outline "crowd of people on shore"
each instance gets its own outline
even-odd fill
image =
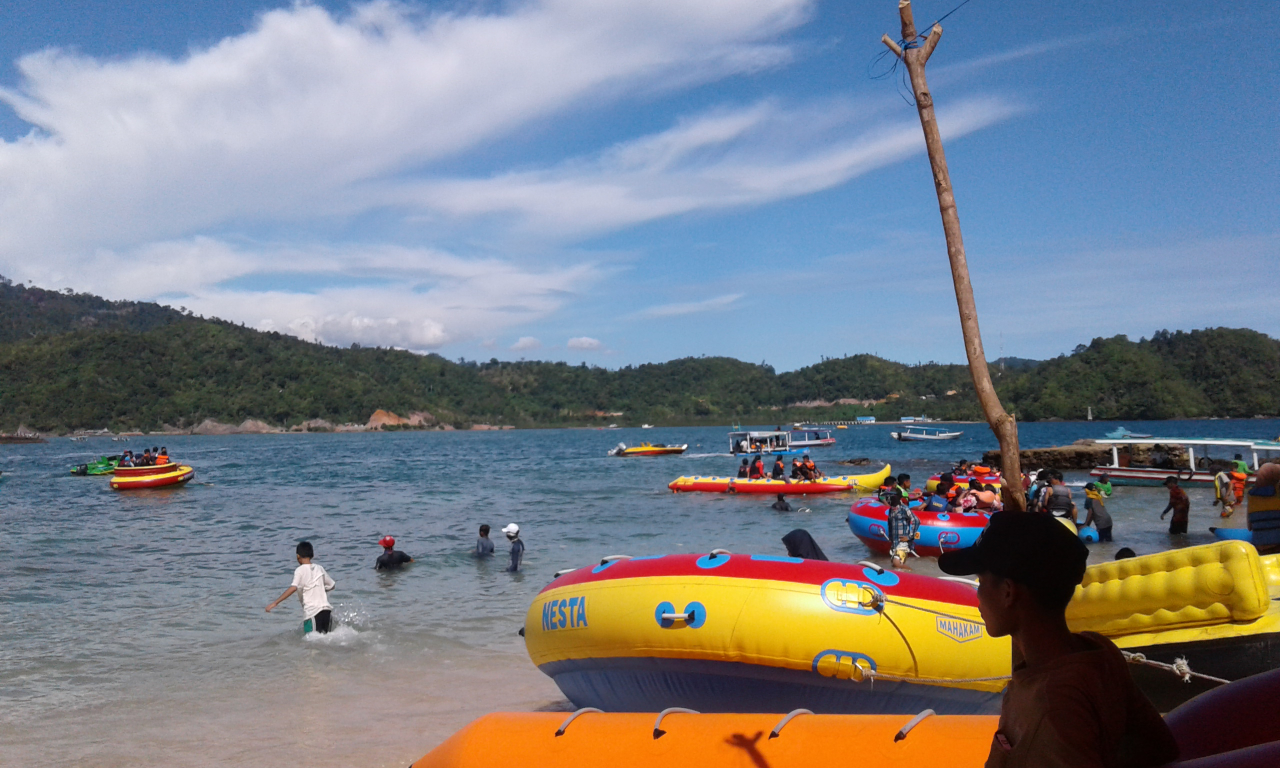
[[[336,588],[336,583],[322,566],[313,562],[315,548],[310,541],[302,541],[297,545],[295,555],[298,564],[291,585],[275,600],[265,607],[268,613],[293,594],[298,594],[303,613],[303,632],[325,634],[333,631],[332,606],[328,600],[327,594]],[[414,558],[402,551],[396,549],[396,539],[387,534],[378,541],[384,552],[375,559],[374,569],[380,571],[397,571],[414,562]],[[511,545],[507,572],[519,572],[525,549],[518,524],[511,523],[502,529]],[[495,555],[494,542],[489,538],[490,526],[486,524],[479,526],[478,539],[470,552],[475,557],[484,559]]]

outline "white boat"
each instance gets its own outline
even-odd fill
[[[792,448],[803,449],[833,447],[836,443],[836,439],[833,435],[831,430],[812,426],[794,426],[791,431],[789,444]]]
[[[798,453],[802,451],[791,446],[791,434],[790,430],[776,430],[774,431],[737,431],[729,433],[730,449],[730,454],[790,454]]]
[[[649,429],[653,428],[654,425],[650,424],[642,424],[641,427],[643,429]]]
[[[954,440],[962,435],[964,431],[948,431],[942,428],[918,427],[908,427],[900,431],[889,432],[892,438],[901,441],[921,441]]]
[[[1111,446],[1111,465],[1095,467],[1090,473],[1094,478],[1106,473],[1114,485],[1160,486],[1168,476],[1176,476],[1182,485],[1213,486],[1215,472],[1213,465],[1230,459],[1239,453],[1255,472],[1266,457],[1280,452],[1280,442],[1223,438],[1127,437],[1095,440],[1097,444]],[[1175,462],[1167,454],[1163,462],[1158,456],[1153,464],[1135,465],[1129,451],[1121,449],[1131,445],[1164,446],[1184,448],[1187,455],[1185,461]],[[1215,448],[1219,449],[1217,457],[1211,455]],[[1252,471],[1247,482],[1252,482]]]

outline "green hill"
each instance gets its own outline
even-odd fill
[[[481,422],[533,426],[622,424],[767,423],[926,413],[936,418],[981,419],[966,366],[933,364],[910,366],[863,354],[831,359],[788,373],[723,357],[688,358],[615,370],[547,362],[452,362],[441,357],[386,349],[329,347],[141,302],[109,302],[93,296],[12,285],[0,279],[0,430],[23,424],[39,430],[189,428],[208,418],[231,424],[252,418],[287,427],[310,419],[362,423],[379,407],[403,414],[426,410],[442,423],[460,426]],[[1250,330],[1212,329],[1187,333],[1160,331],[1149,340],[1097,339],[1068,355],[1042,362],[1017,360],[990,368],[1004,403],[1022,420],[1079,419],[1091,407],[1097,419],[1280,415],[1280,342]]]

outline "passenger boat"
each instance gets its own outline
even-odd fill
[[[963,512],[927,511],[914,507],[913,512],[921,522],[914,548],[917,554],[926,557],[938,557],[945,551],[972,546],[990,521],[990,512],[980,511]],[[854,503],[847,517],[847,522],[853,534],[870,549],[881,554],[888,554],[891,547],[887,532],[887,516],[888,506],[873,497],[860,499]]]
[[[730,453],[734,455],[749,454],[787,455],[802,453],[802,449],[794,448],[791,444],[792,432],[780,430],[766,431],[734,431],[729,433]]]
[[[129,490],[150,489],[180,486],[190,481],[196,475],[194,470],[191,466],[169,464],[164,466],[169,468],[165,471],[156,473],[122,476],[118,473],[112,478],[110,485],[112,489],[121,490]]]
[[[820,478],[814,481],[759,479],[753,480],[733,477],[703,476],[682,476],[671,482],[668,487],[674,492],[738,493],[802,495],[856,491],[873,491],[879,488],[891,471],[891,465],[885,465],[879,472],[862,475],[845,475]]]
[[[790,430],[790,446],[794,449],[803,449],[835,447],[836,439],[833,435],[831,430],[812,426],[796,426]]]
[[[1272,441],[1208,438],[1111,438],[1096,440],[1097,444],[1111,446],[1111,465],[1097,466],[1090,472],[1091,476],[1109,475],[1113,485],[1160,486],[1168,476],[1176,476],[1182,485],[1212,486],[1216,472],[1213,465],[1222,463],[1209,455],[1216,448],[1228,458],[1236,453],[1243,455],[1255,472],[1260,465],[1260,454],[1264,457],[1280,451],[1280,443]],[[1186,460],[1176,463],[1171,460],[1161,466],[1138,466],[1133,463],[1129,451],[1120,451],[1123,447],[1132,445],[1180,447],[1186,449]],[[1253,482],[1253,477],[1251,472],[1247,482]]]
[[[652,456],[678,454],[684,453],[689,448],[687,444],[676,445],[654,444],[646,442],[628,448],[623,442],[608,452],[609,456],[627,457],[632,456]]]
[[[923,441],[954,440],[962,435],[964,431],[949,431],[941,428],[919,427],[907,427],[900,431],[890,432],[891,437],[900,441]]]

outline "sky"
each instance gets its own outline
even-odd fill
[[[965,360],[937,203],[916,112],[879,39],[900,32],[893,0],[568,0],[330,3],[5,0],[0,15],[0,273],[15,282],[164,304],[333,345],[389,346],[468,359],[551,359],[611,367],[702,355],[726,355],[788,371],[826,358],[867,352],[907,363]],[[1268,42],[1280,29],[1274,2],[1014,3],[972,0],[948,17],[927,71],[946,147],[988,357],[1053,358],[1095,337],[1224,326],[1280,333],[1280,53]],[[921,27],[958,3],[916,1]]]

